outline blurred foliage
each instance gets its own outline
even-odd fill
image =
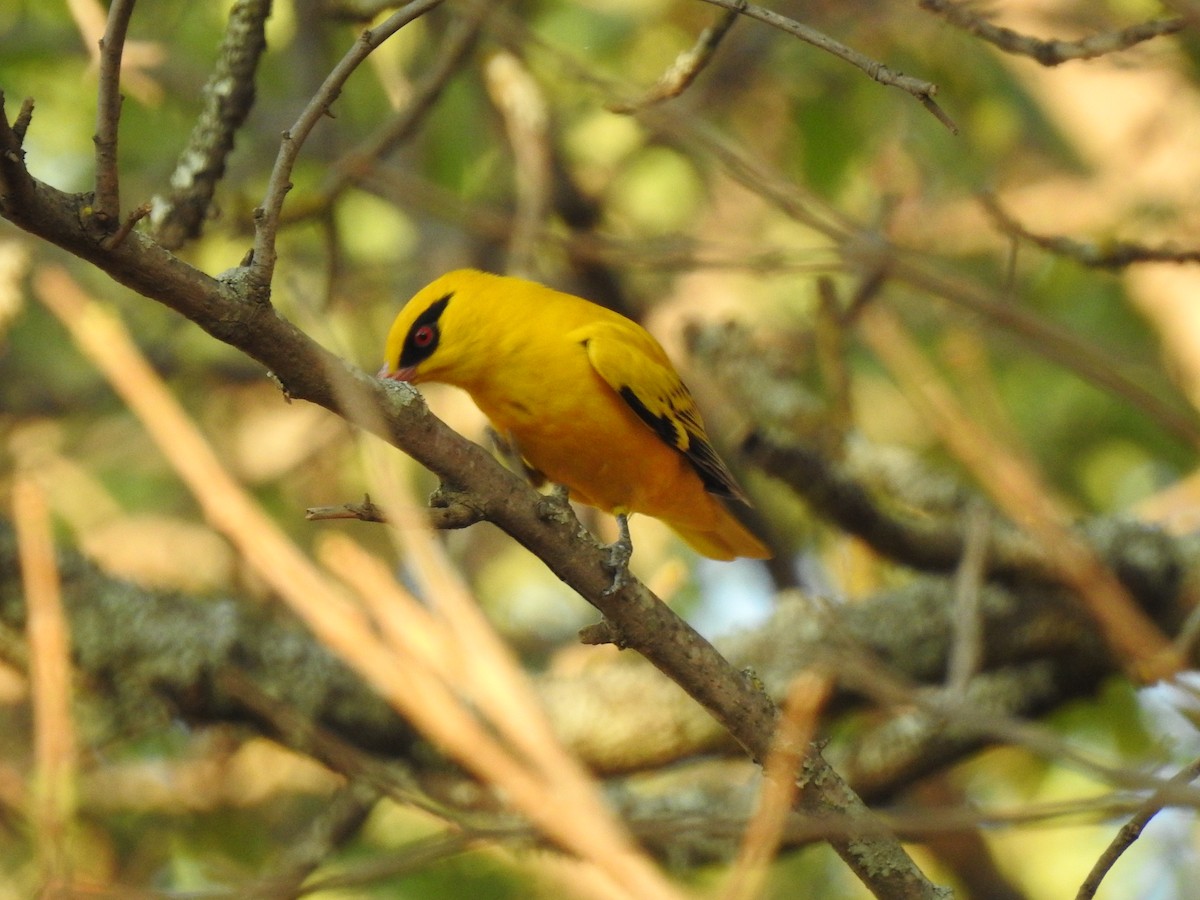
[[[1169,291],[1129,273],[1094,271],[1023,245],[1017,252],[980,210],[975,192],[995,189],[1030,229],[1104,240],[1185,241],[1196,234],[1195,152],[1198,43],[1194,32],[1152,42],[1109,59],[1050,70],[998,52],[910,4],[784,2],[771,5],[904,72],[937,83],[939,101],[962,131],[955,137],[912,97],[757,21],[738,21],[706,72],[667,109],[702,122],[841,214],[1092,344],[1180,405],[1200,389],[1200,345],[1178,299],[1194,303],[1195,273],[1173,273]],[[605,267],[620,290],[597,298],[642,317],[680,357],[684,324],[736,319],[786,354],[806,345],[817,271],[831,276],[845,300],[862,277],[850,253],[737,185],[681,131],[670,133],[604,109],[649,87],[718,11],[692,0],[528,0],[498,4],[476,47],[411,138],[362,180],[284,230],[274,297],[281,312],[339,353],[373,372],[396,307],[429,278],[459,264],[504,269],[519,180],[503,117],[489,97],[483,69],[491,53],[514,48],[543,93],[551,151],[596,220],[608,256],[585,258],[562,215],[547,210],[532,265],[542,279],[581,291],[588,265]],[[21,270],[0,282],[0,436],[6,460],[45,469],[64,537],[131,578],[172,578],[124,550],[160,541],[164,517],[190,524],[172,547],[181,586],[189,569],[216,572],[206,590],[261,592],[226,555],[138,427],[30,294]],[[1131,512],[1194,468],[1196,449],[1129,402],[1037,352],[1037,339],[1009,331],[905,283],[882,292],[965,392],[983,385],[1002,422],[1079,514]],[[0,244],[16,247],[25,268],[62,264],[130,323],[147,354],[226,459],[296,540],[308,546],[323,529],[346,528],[383,550],[387,538],[361,526],[305,523],[303,508],[358,499],[369,485],[347,427],[318,412],[284,406],[263,371],[173,315],[4,225]],[[94,878],[179,892],[235,882],[268,868],[332,788],[324,783],[208,810],[139,809],[135,778],[84,818]],[[255,107],[242,133],[203,236],[181,255],[212,274],[237,264],[249,246],[252,218],[284,131],[363,25],[325,17],[322,3],[276,4]],[[66,5],[17,0],[0,7],[0,82],[12,109],[26,95],[38,104],[25,148],[32,173],[66,191],[90,188],[96,71]],[[130,39],[157,46],[162,57],[143,71],[161,95],[126,98],[121,126],[122,195],[127,206],[162,192],[197,113],[229,4],[160,0],[135,11]],[[288,210],[316,196],[341,160],[405,105],[469,6],[452,2],[407,28],[358,71],[302,153]],[[539,666],[591,616],[588,608],[492,527],[448,535],[447,544],[512,642]],[[1061,733],[1123,759],[1188,757],[1195,734],[1165,738],[1131,691],[1112,691],[1087,710],[1057,717]],[[407,877],[321,894],[330,897],[530,896],[516,865],[477,852]],[[1062,896],[1062,885],[1077,885],[1113,829],[1107,822],[1074,848],[1008,829],[994,836],[1002,866],[1032,897]],[[860,346],[848,352],[857,430],[879,444],[900,444],[953,466]],[[765,589],[709,593],[692,556],[654,522],[635,522],[636,569],[652,582],[660,575],[700,611],[738,603],[762,610]],[[958,778],[964,794],[1019,803],[1046,797],[1064,768],[1011,752],[980,756]],[[1069,37],[1158,13],[1155,3],[992,3],[1016,27]],[[856,887],[824,850],[782,861],[764,896],[795,896],[794,883],[810,885],[809,896],[855,896]],[[29,849],[7,812],[0,823],[0,898],[31,883]],[[791,547],[834,593],[843,594],[842,542],[806,521],[803,534],[823,533],[824,561],[795,539]],[[479,418],[459,394],[429,389],[432,406],[457,429],[482,440]],[[1186,95],[1166,106],[1158,95],[1106,97],[1107,85],[1145,72]],[[376,825],[329,867],[334,871],[386,851],[388,839]],[[774,496],[763,505],[790,523],[804,519],[802,504]],[[25,728],[19,690],[0,713],[8,728]],[[431,490],[432,480],[407,459],[395,459],[406,477]],[[181,751],[141,747],[170,772]],[[1108,105],[1118,133],[1090,135]],[[24,762],[10,755],[1,775],[19,780]],[[710,384],[698,394],[719,407],[723,388]],[[742,422],[713,410],[730,435]],[[1172,863],[1196,875],[1194,856]],[[1183,896],[1186,888],[1163,886],[1159,896]],[[680,558],[689,574],[669,580]]]

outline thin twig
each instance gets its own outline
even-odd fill
[[[445,0],[412,0],[375,28],[364,31],[331,72],[290,129],[284,133],[262,205],[255,212],[255,236],[249,274],[251,285],[265,297],[271,281],[277,256],[275,245],[280,216],[286,195],[291,188],[290,177],[301,148],[316,123],[327,114],[348,78],[373,50],[403,27],[441,4]]]
[[[305,510],[305,516],[306,520],[314,521],[344,519],[352,519],[366,522],[383,523],[388,521],[383,509],[373,502],[369,495],[365,494],[362,502],[355,504],[349,503],[333,506],[312,507]]]
[[[480,838],[468,831],[448,828],[426,836],[416,837],[378,857],[359,858],[352,862],[328,867],[328,872],[323,871],[306,881],[299,896],[327,893],[327,895],[360,895],[364,893],[379,892],[381,882],[403,876],[416,876],[413,880],[418,881],[422,872],[427,872],[439,864],[463,854],[479,843]],[[527,827],[513,826],[502,837],[513,835],[518,839],[529,839]],[[292,894],[272,894],[270,900]],[[354,888],[367,889],[356,892]]]
[[[1005,210],[994,195],[984,192],[980,197],[981,202],[1000,230],[1015,239],[1027,241],[1048,252],[1071,259],[1086,267],[1109,270],[1119,270],[1134,264],[1147,262],[1200,263],[1200,249],[1182,249],[1168,244],[1155,247],[1124,241],[1114,241],[1103,243],[1081,241],[1064,236],[1036,233],[1027,229]]]
[[[35,191],[35,182],[26,169],[22,144],[22,136],[17,133],[14,125],[9,125],[4,95],[0,90],[0,211],[6,218],[10,218],[28,204]]]
[[[898,88],[914,96],[954,134],[958,134],[958,128],[946,113],[942,111],[933,99],[938,90],[936,84],[894,72],[885,65],[809,26],[765,8],[739,0],[702,0],[708,3],[737,12],[784,31],[859,68],[874,80],[884,85]]]
[[[122,98],[120,92],[120,73],[123,50],[135,0],[114,0],[110,8],[105,33],[100,43],[96,128],[94,139],[96,171],[95,176],[95,218],[103,228],[111,227],[120,215],[119,178],[117,154],[119,121]]]
[[[947,667],[947,688],[963,698],[971,680],[979,670],[982,658],[983,637],[980,610],[980,591],[987,559],[991,518],[987,506],[977,498],[968,504],[964,517],[963,540],[963,554],[955,574],[954,593],[955,600],[954,635]]]
[[[304,831],[292,839],[271,872],[238,889],[244,900],[277,900],[316,892],[306,884],[310,876],[327,862],[335,852],[359,835],[381,794],[372,786],[361,781],[351,781],[323,802],[321,809],[305,824]]]
[[[1166,19],[1149,20],[1117,31],[1104,32],[1073,41],[1054,39],[1046,40],[1023,34],[1007,27],[994,25],[971,7],[977,7],[976,3],[951,0],[919,0],[920,7],[943,18],[951,24],[987,42],[1008,53],[1027,56],[1044,66],[1052,67],[1071,60],[1085,60],[1125,50],[1150,39],[1179,32],[1188,22],[1183,16]]]
[[[364,183],[368,176],[377,172],[379,161],[394,151],[412,136],[434,106],[452,77],[459,71],[474,46],[486,17],[494,8],[491,3],[479,3],[470,17],[457,20],[449,27],[441,45],[434,52],[434,63],[412,90],[408,105],[378,131],[366,139],[335,162],[318,190],[294,204],[281,219],[286,222],[291,222],[324,212],[347,185]]]
[[[439,530],[453,530],[465,528],[481,521],[485,518],[483,511],[470,504],[465,497],[441,489],[431,500],[431,505],[425,509],[419,522],[414,520],[413,524],[419,524],[423,527],[432,527]],[[364,495],[362,503],[349,503],[330,506],[310,507],[305,510],[305,519],[310,521],[339,520],[348,519],[372,523],[387,523],[391,521],[381,507],[373,502],[368,495]],[[407,523],[392,523],[402,526]]]
[[[151,204],[143,203],[127,215],[119,228],[101,242],[103,247],[110,250],[119,247],[128,236],[138,221],[149,215],[151,211]]]
[[[32,97],[27,97],[23,102],[16,118],[12,124],[12,130],[19,144],[23,144],[26,133],[31,122],[34,109],[34,101]]]
[[[1131,819],[1125,823],[1094,865],[1077,892],[1076,900],[1092,900],[1104,878],[1123,853],[1136,841],[1149,821],[1165,806],[1171,801],[1171,789],[1189,784],[1200,776],[1200,759],[1196,759],[1170,779],[1168,783],[1146,800]]]
[[[745,5],[745,0],[741,0],[732,7],[725,10],[714,24],[703,30],[692,47],[681,53],[653,87],[641,97],[627,102],[615,101],[606,106],[611,112],[627,114],[678,96],[683,93],[710,62],[723,39],[739,17],[740,11]]]

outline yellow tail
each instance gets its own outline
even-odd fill
[[[703,531],[698,530],[667,521],[668,525],[695,550],[705,556],[717,560],[728,561],[738,557],[765,559],[772,557],[771,551],[730,513],[721,505],[717,527],[711,530]]]

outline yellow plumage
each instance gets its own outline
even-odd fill
[[[465,389],[494,426],[532,466],[554,482],[566,486],[575,500],[617,514],[642,513],[662,520],[701,553],[714,559],[767,558],[770,551],[727,510],[717,495],[745,501],[743,492],[709,443],[693,399],[658,342],[638,324],[606,308],[533,282],[466,269],[448,273],[418,292],[395,319],[387,338],[384,376],[411,382],[442,382]]]

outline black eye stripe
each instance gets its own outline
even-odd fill
[[[450,300],[453,294],[449,293],[433,303],[418,316],[410,328],[401,351],[399,362],[401,368],[414,366],[431,356],[437,348],[440,338],[439,320]]]

